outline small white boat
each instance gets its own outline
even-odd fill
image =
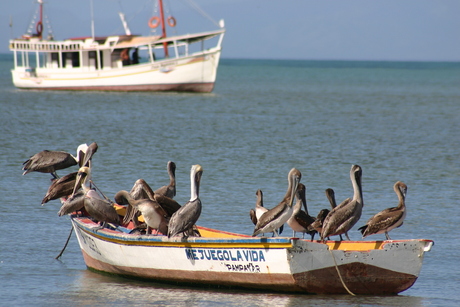
[[[114,229],[102,228],[86,216],[70,215],[86,265],[89,269],[133,278],[178,284],[244,288],[286,292],[293,292],[317,294],[397,294],[411,287],[419,276],[425,252],[431,249],[434,241],[421,239],[407,240],[366,241],[329,241],[325,243],[289,237],[254,237],[206,228],[198,227],[201,237],[192,237],[184,238],[159,235],[131,234],[132,228],[120,226]],[[125,209],[118,207],[121,212]]]
[[[14,56],[14,67],[11,71],[13,83],[17,88],[26,89],[57,90],[141,91],[168,91],[211,92],[214,88],[221,51],[221,47],[225,31],[223,19],[220,23],[220,29],[207,32],[167,37],[166,32],[166,25],[175,26],[176,22],[173,16],[164,17],[162,0],[158,0],[160,16],[154,16],[145,23],[151,28],[162,27],[161,35],[143,36],[131,34],[122,14],[121,15],[126,34],[122,35],[99,37],[94,36],[74,38],[58,41],[49,36],[44,39],[43,0],[37,0],[39,4],[39,19],[35,25],[35,33],[24,35],[20,38],[11,40],[9,46]],[[142,54],[141,61],[138,54]]]

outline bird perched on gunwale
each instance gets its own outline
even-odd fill
[[[296,191],[301,178],[301,172],[295,168],[292,168],[288,174],[288,188],[284,197],[278,205],[264,213],[260,218],[257,223],[254,229],[252,236],[256,236],[259,234],[264,233],[273,232],[274,236],[278,236],[277,230],[291,217],[293,210],[293,204]]]
[[[202,204],[199,195],[199,191],[201,176],[202,178],[203,168],[199,165],[193,165],[191,169],[190,175],[191,187],[191,195],[190,200],[175,212],[172,216],[169,222],[168,237],[178,236],[179,234],[183,234],[184,238],[194,234],[193,228],[195,224],[200,216],[202,208]]]
[[[91,171],[89,167],[84,166],[79,169],[77,176],[75,187],[71,197],[75,197],[74,196],[80,185],[83,191],[84,197],[84,207],[87,212],[92,218],[101,223],[101,227],[104,227],[106,223],[110,223],[114,224],[119,225],[120,219],[118,214],[113,206],[112,202],[98,194],[96,190],[92,189],[90,185],[91,179]]]
[[[406,212],[405,199],[407,191],[407,185],[400,181],[397,181],[394,185],[394,190],[398,198],[399,202],[397,207],[388,208],[376,214],[367,221],[366,225],[365,225],[357,229],[361,231],[364,238],[370,235],[379,234],[385,233],[386,239],[391,240],[388,232],[402,225],[404,220],[406,216]]]
[[[300,183],[299,182],[296,194],[296,203],[294,206],[292,216],[288,219],[287,224],[292,228],[294,237],[296,232],[302,232],[304,238],[305,233],[308,233],[311,237],[312,242],[317,231],[311,228],[310,229],[311,224],[315,221],[315,218],[310,216],[308,212],[307,204],[306,199],[306,188],[304,184]],[[302,205],[306,211],[301,210]]]
[[[350,172],[350,178],[352,182],[354,192],[353,197],[350,201],[345,201],[336,207],[331,211],[329,213],[324,221],[321,234],[321,238],[324,242],[327,237],[335,235],[340,235],[348,232],[356,223],[360,219],[362,212],[363,204],[362,188],[361,184],[362,178],[362,168],[358,165],[352,165]]]

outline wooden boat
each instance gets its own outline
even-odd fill
[[[119,226],[113,229],[101,228],[87,217],[72,215],[71,220],[88,269],[134,278],[163,282],[183,284],[256,289],[275,291],[320,294],[397,294],[411,287],[419,276],[425,252],[431,249],[434,241],[421,239],[409,240],[366,241],[328,241],[324,243],[289,237],[253,237],[206,228],[198,227],[201,237],[181,238],[177,237],[169,238],[163,235],[152,235],[130,234],[131,229]]]
[[[176,22],[173,16],[164,17],[162,0],[158,0],[160,16],[154,16],[144,24],[152,29],[161,26],[161,34],[149,36],[132,35],[123,15],[119,14],[125,29],[125,35],[94,37],[94,27],[92,36],[55,41],[49,32],[48,37],[44,37],[43,0],[37,0],[39,4],[39,18],[35,26],[35,33],[30,32],[17,39],[10,40],[9,47],[14,56],[14,67],[11,71],[13,83],[16,87],[23,89],[64,90],[141,91],[170,91],[211,92],[214,88],[221,51],[221,46],[225,32],[223,19],[220,23],[220,29],[207,32],[167,37],[166,32],[166,25],[175,26]]]

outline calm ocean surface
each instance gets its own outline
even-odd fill
[[[222,60],[215,89],[212,94],[67,92],[16,90],[10,80],[11,56],[0,55],[0,146],[2,175],[0,179],[2,198],[0,205],[0,302],[1,306],[52,305],[72,306],[143,305],[211,306],[219,304],[231,306],[460,306],[459,224],[460,146],[460,63],[422,63],[315,61]],[[99,148],[93,159],[93,180],[109,198],[122,189],[130,189],[135,180],[143,178],[154,188],[168,183],[166,164],[169,159],[177,163],[178,202],[184,204],[190,196],[189,170],[192,164],[202,164],[204,171],[200,192],[203,209],[198,225],[248,234],[254,229],[247,212],[255,205],[255,191],[262,188],[266,207],[273,207],[280,201],[286,191],[288,171],[294,166],[302,172],[311,215],[328,206],[324,189],[334,188],[338,202],[353,195],[348,171],[353,163],[363,167],[364,210],[361,219],[350,232],[351,239],[360,240],[358,228],[377,212],[398,203],[392,185],[399,180],[408,185],[407,204],[408,212],[404,225],[390,234],[393,239],[434,239],[435,246],[426,254],[421,274],[413,287],[397,296],[321,296],[180,287],[135,281],[97,274],[87,270],[74,235],[60,261],[53,259],[63,247],[71,227],[68,217],[58,217],[59,201],[53,201],[43,206],[39,205],[50,183],[48,174],[34,173],[22,176],[22,163],[30,156],[44,149],[69,151],[74,154],[79,143],[98,142]],[[375,235],[369,239],[384,239],[384,235]],[[286,225],[285,234],[289,235],[291,230]],[[65,176],[66,170],[57,173]]]

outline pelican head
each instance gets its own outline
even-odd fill
[[[193,200],[199,197],[199,185],[201,177],[203,172],[203,168],[199,165],[198,164],[196,165],[192,165],[190,174],[191,186],[191,199],[189,200]]]
[[[80,144],[77,149],[77,154],[76,158],[77,162],[81,168],[83,165],[83,161],[88,148],[88,145],[85,143],[81,144]]]
[[[72,198],[80,186],[83,186],[84,184],[90,176],[91,174],[90,168],[83,166],[85,167],[81,167],[78,172],[77,175],[73,192],[72,191]]]
[[[300,171],[295,168],[292,168],[289,173],[288,176],[288,181],[291,193],[290,194],[291,197],[288,204],[291,208],[294,201],[295,195],[297,191],[298,186],[302,176]]]

